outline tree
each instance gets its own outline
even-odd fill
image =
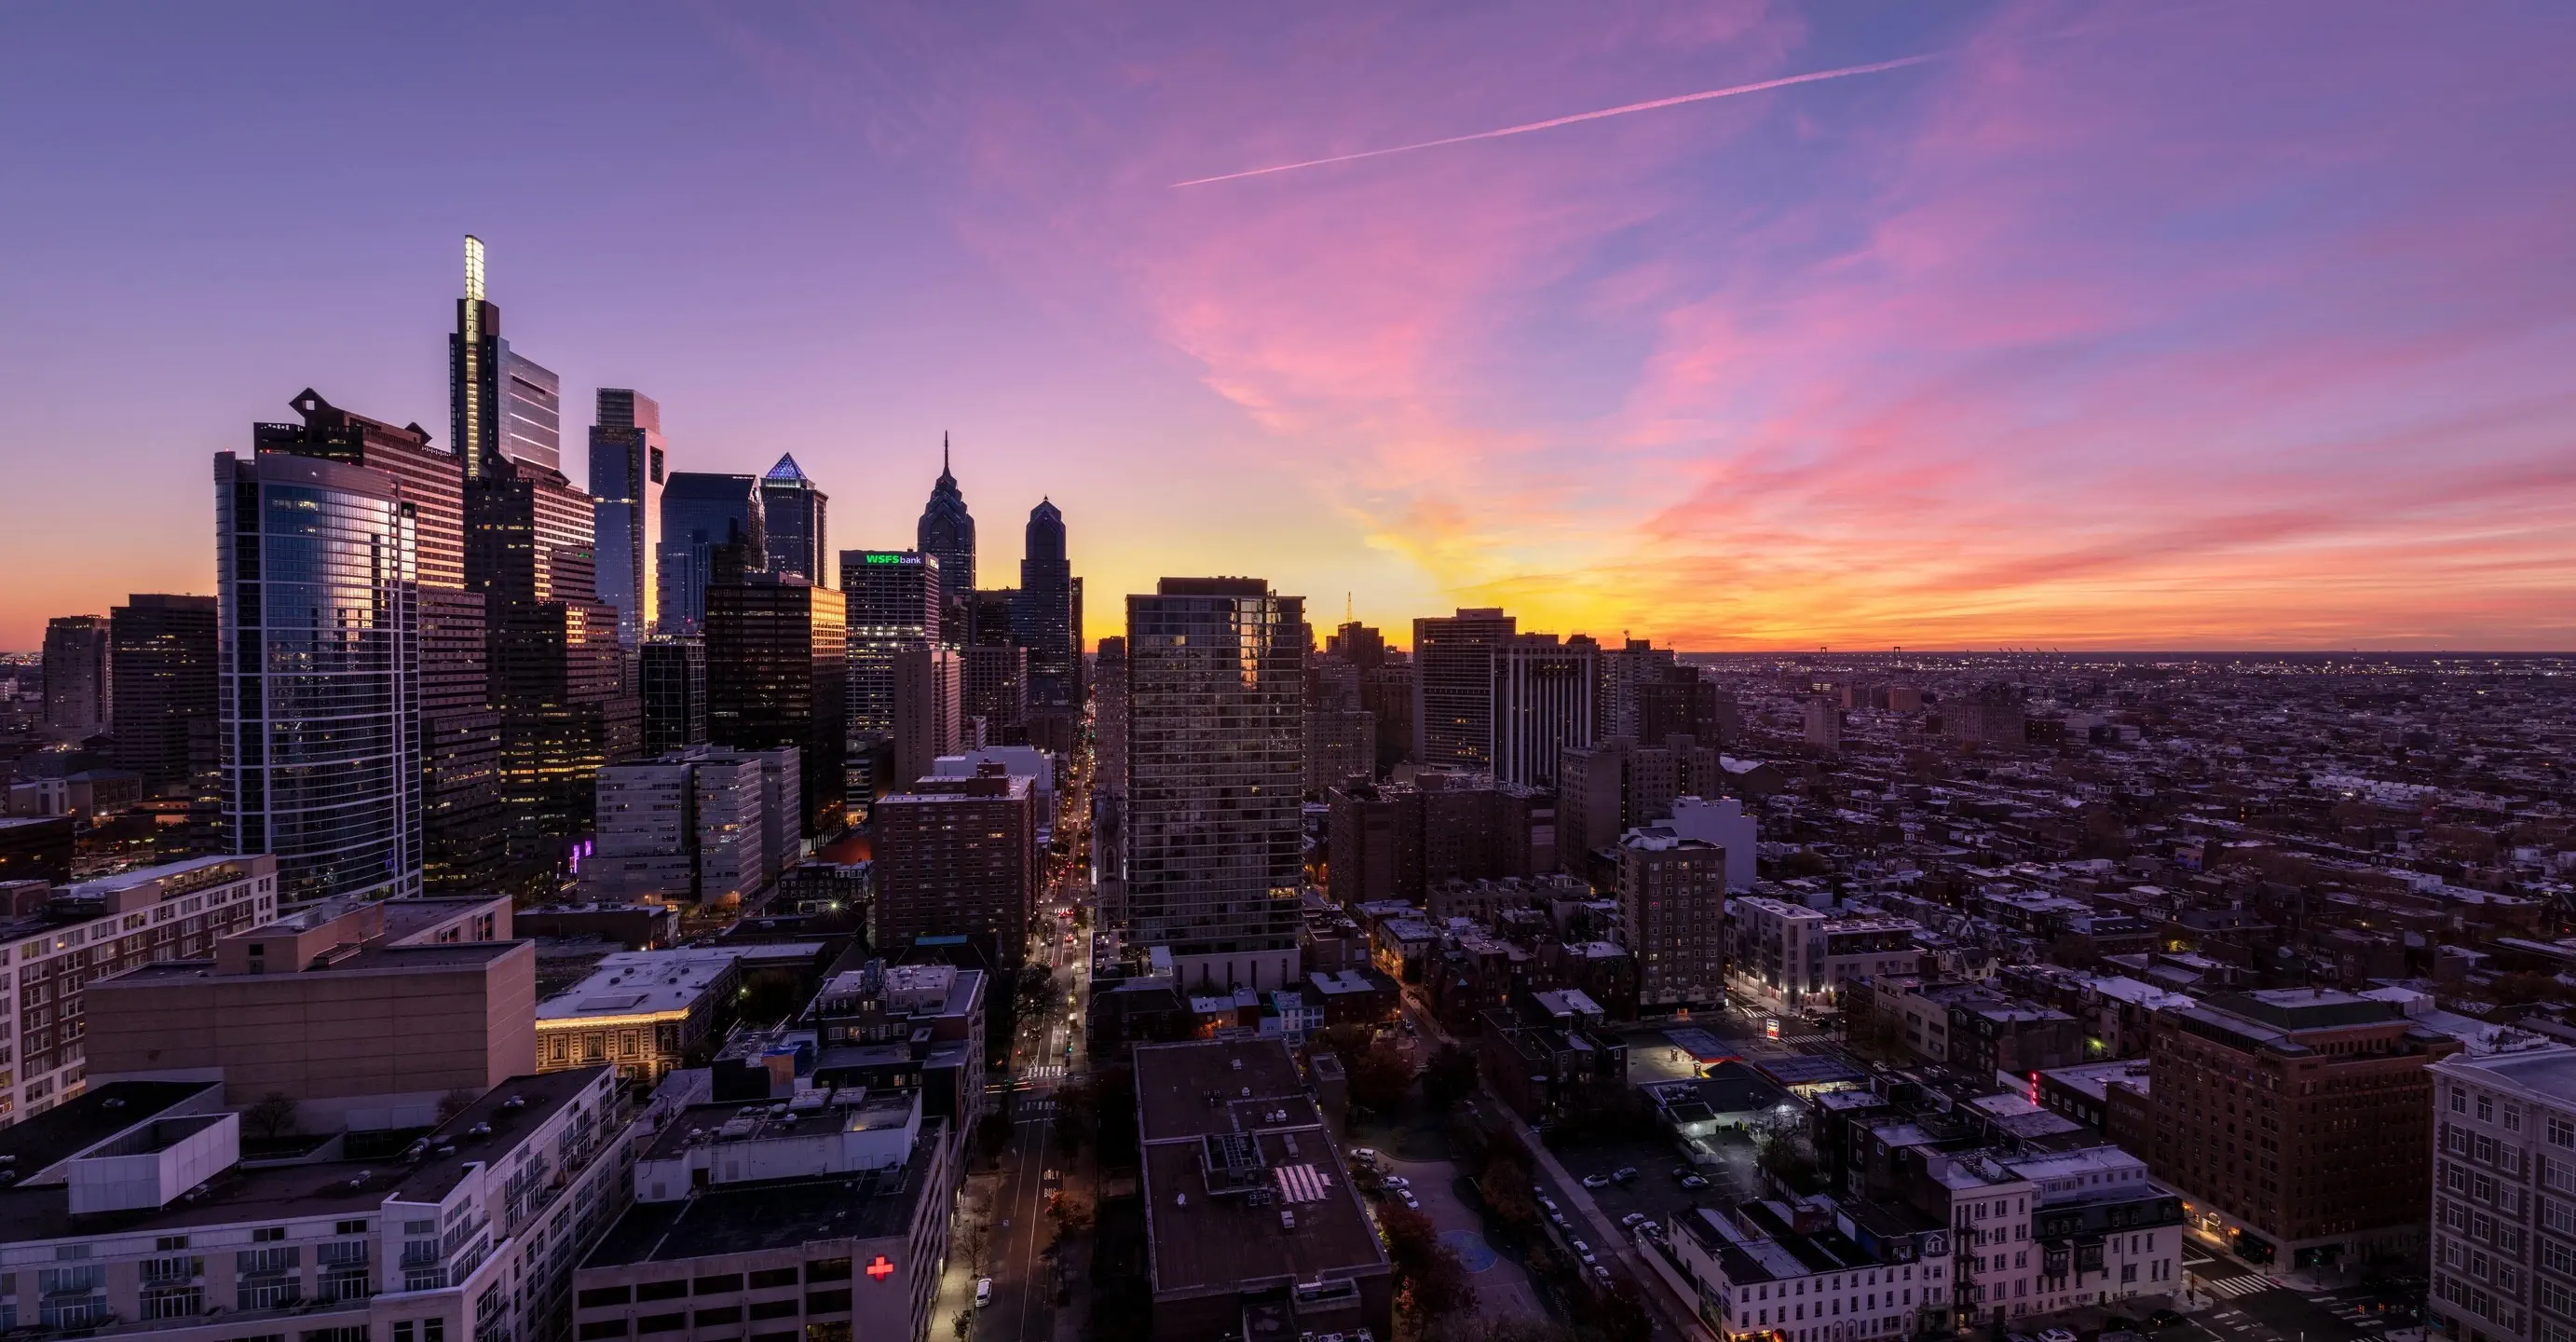
[[[240,1122],[256,1136],[268,1140],[276,1140],[295,1133],[299,1127],[298,1104],[293,1098],[281,1091],[272,1091],[241,1112]]]
[[[1067,1149],[1068,1158],[1077,1153],[1098,1135],[1100,1115],[1100,1092],[1089,1077],[1084,1077],[1058,1088],[1054,1095],[1056,1102],[1055,1136]]]
[[[1391,1114],[1400,1110],[1412,1080],[1411,1070],[1400,1052],[1390,1044],[1380,1043],[1370,1047],[1348,1071],[1348,1091],[1352,1103],[1375,1113]]]
[[[984,1163],[990,1164],[998,1160],[1010,1141],[1013,1125],[1008,1113],[998,1109],[984,1115],[977,1123],[973,1133],[976,1150]]]
[[[1428,1218],[1416,1211],[1390,1206],[1381,1210],[1380,1220],[1392,1265],[1396,1270],[1404,1308],[1418,1329],[1425,1321],[1475,1309],[1475,1294],[1455,1253],[1442,1243]]]
[[[1423,1077],[1425,1097],[1435,1112],[1446,1113],[1461,1099],[1475,1090],[1478,1076],[1476,1055],[1455,1043],[1441,1047],[1427,1065]]]
[[[1606,1342],[1648,1342],[1654,1336],[1654,1322],[1650,1307],[1633,1281],[1622,1276],[1608,1292],[1595,1318],[1595,1325]]]
[[[1500,1222],[1511,1228],[1525,1228],[1537,1223],[1538,1212],[1530,1170],[1524,1159],[1496,1149],[1479,1183],[1484,1202]]]

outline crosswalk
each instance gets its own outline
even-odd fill
[[[1057,1102],[1052,1099],[1022,1099],[1014,1106],[1014,1116],[1021,1121],[1051,1116],[1057,1112]]]
[[[2201,1289],[2220,1298],[2237,1298],[2279,1288],[2271,1280],[2256,1274],[2247,1274],[2233,1277],[2200,1280]]]
[[[1066,1073],[1066,1067],[1061,1064],[1044,1064],[1021,1069],[1022,1078],[1030,1080],[1050,1080],[1061,1079]]]

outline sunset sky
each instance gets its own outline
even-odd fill
[[[1646,636],[1681,648],[2571,648],[2576,626],[2576,4],[2536,3],[1388,3],[12,5],[0,30],[0,648],[34,647],[48,615],[103,612],[130,591],[212,591],[211,460],[308,384],[350,410],[447,434],[446,347],[467,231],[485,238],[505,335],[564,377],[571,473],[598,384],[658,396],[677,469],[756,471],[790,450],[830,495],[833,546],[907,545],[949,432],[991,586],[1014,581],[1026,511],[1044,494],[1064,509],[1095,639],[1159,573],[1247,573],[1391,629],[1456,605],[1507,605],[1532,629]],[[1923,55],[1912,64],[1405,152],[1193,185],[1176,183],[1495,130],[1635,103]]]

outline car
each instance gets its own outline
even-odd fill
[[[1406,1208],[1413,1210],[1419,1210],[1419,1204],[1415,1197],[1409,1191],[1399,1190],[1397,1194]]]
[[[1709,1180],[1695,1174],[1684,1177],[1680,1182],[1683,1188],[1696,1190],[1709,1187]]]
[[[1664,1232],[1660,1224],[1652,1220],[1645,1220],[1638,1225],[1637,1230],[1650,1238],[1663,1239]]]
[[[1561,1228],[1568,1228],[1568,1222],[1562,1213],[1552,1211],[1549,1215],[1550,1222]]]
[[[1608,1187],[1612,1181],[1608,1176],[1600,1174],[1593,1174],[1582,1177],[1581,1183],[1588,1189],[1599,1189]]]
[[[1579,1256],[1582,1263],[1587,1266],[1594,1266],[1598,1263],[1595,1255],[1589,1252],[1583,1252]]]
[[[1558,1210],[1557,1204],[1548,1195],[1541,1194],[1535,1199],[1541,1207],[1550,1212],[1554,1212]]]
[[[1350,1154],[1354,1159],[1367,1164],[1373,1164],[1379,1159],[1379,1153],[1373,1148],[1363,1146],[1351,1148]]]
[[[986,1277],[978,1280],[975,1289],[975,1305],[979,1309],[989,1305],[992,1295],[993,1287],[992,1278]]]
[[[1382,1181],[1386,1187],[1401,1190],[1410,1188],[1409,1179],[1402,1176],[1388,1176]]]
[[[2185,1317],[2178,1312],[2169,1308],[2161,1308],[2152,1312],[2148,1317],[2147,1322],[2150,1327],[2161,1329],[2180,1325]]]
[[[2050,1328],[2042,1331],[2039,1335],[2039,1342],[2079,1342],[2078,1334],[2070,1330],[2061,1328]]]
[[[1647,1219],[1642,1212],[1630,1212],[1619,1219],[1622,1227],[1632,1229]]]
[[[1632,1181],[1639,1177],[1639,1172],[1636,1167],[1619,1167],[1611,1176],[1614,1181],[1623,1183]]]
[[[1606,1267],[1596,1264],[1591,1267],[1592,1273],[1599,1283],[1607,1287],[1612,1281],[1611,1275]]]

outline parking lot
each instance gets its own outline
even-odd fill
[[[1708,1180],[1706,1188],[1690,1189],[1674,1177],[1674,1170],[1685,1165],[1669,1141],[1612,1143],[1555,1152],[1568,1171],[1577,1177],[1609,1176],[1624,1166],[1638,1170],[1636,1179],[1587,1189],[1594,1201],[1615,1220],[1636,1212],[1663,1224],[1694,1207],[1727,1207],[1755,1196],[1759,1184],[1751,1141],[1730,1133],[1712,1140],[1722,1159],[1716,1166],[1690,1167],[1690,1172]]]

